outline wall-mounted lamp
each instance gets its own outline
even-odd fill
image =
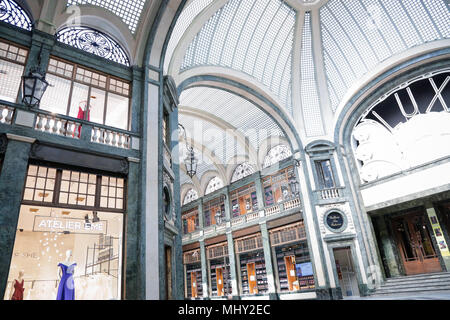
[[[31,107],[38,107],[43,96],[49,84],[45,78],[45,73],[41,69],[41,65],[42,45],[39,53],[37,66],[31,69],[27,75],[22,76],[23,81],[23,103]]]

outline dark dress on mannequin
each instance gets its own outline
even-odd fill
[[[59,284],[57,296],[56,300],[75,300],[75,289],[73,277],[74,269],[76,265],[76,263],[74,263],[69,266],[66,265],[62,263],[59,263],[58,266],[61,267],[62,273],[62,277]]]
[[[11,299],[12,300],[23,300],[24,285],[24,281],[23,278],[20,284],[16,279],[15,281],[14,288],[15,290]]]

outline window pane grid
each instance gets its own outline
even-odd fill
[[[60,192],[59,199],[59,203],[64,204],[84,206],[95,207],[96,179],[96,175],[78,172],[76,171],[63,170],[62,174]]]
[[[101,182],[101,190],[100,207],[107,208],[119,209],[123,209],[124,182],[123,179],[119,178],[103,176]]]
[[[52,202],[55,189],[56,173],[56,169],[30,165],[28,170],[25,188],[23,197],[23,201],[24,200],[39,202]]]

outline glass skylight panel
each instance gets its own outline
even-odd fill
[[[438,39],[439,38],[439,34],[436,29],[421,1],[402,1],[402,3],[408,12],[408,13],[413,20],[415,25],[419,31],[424,41],[426,42]]]
[[[425,7],[429,12],[434,22],[440,31],[443,38],[450,38],[450,16],[448,4],[445,4],[446,0],[422,0]]]
[[[167,72],[173,54],[175,49],[178,44],[184,33],[195,18],[198,14],[210,4],[214,0],[195,0],[191,1],[181,13],[177,21],[171,36],[167,49],[166,53],[164,70]]]
[[[145,4],[146,0],[67,0],[67,6],[76,5],[81,5],[88,4],[101,7],[108,10],[112,12],[121,18],[124,22],[128,26],[132,33],[135,33],[138,24],[140,19],[141,14]]]
[[[205,193],[205,195],[209,194],[218,190],[224,186],[224,184],[222,180],[218,177],[213,177],[215,178],[211,179],[207,186]]]
[[[2,21],[23,29],[30,31],[32,30],[32,23],[30,18],[26,12],[22,8],[22,7],[12,0],[0,0],[0,21]]]
[[[255,78],[268,87],[278,97],[285,107],[289,107],[291,103],[290,91],[291,79],[291,58],[293,39],[293,31],[295,24],[295,12],[282,1],[276,0],[245,1],[235,0],[229,0],[227,4],[215,13],[203,27],[195,39],[191,43],[182,63],[181,72],[193,67],[199,66],[214,65],[233,68]]]
[[[247,162],[245,162],[236,167],[231,180],[231,183],[235,182],[244,178],[254,173],[255,171],[255,169]]]
[[[319,98],[316,80],[314,59],[313,58],[311,19],[309,12],[305,14],[305,21],[302,39],[301,65],[301,90],[302,108],[304,112],[304,122],[307,136],[318,136],[324,134],[322,124]]]
[[[198,193],[194,189],[190,189],[186,194],[184,198],[183,205],[185,205],[189,203],[198,199]]]

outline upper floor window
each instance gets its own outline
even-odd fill
[[[44,110],[117,128],[128,130],[129,126],[130,102],[130,83],[125,81],[100,72],[91,70],[82,66],[72,63],[60,60],[52,57],[50,60],[47,73],[46,78],[50,85],[42,99],[40,108]]]
[[[290,149],[290,148],[285,145],[279,145],[274,147],[270,150],[265,158],[264,163],[264,168],[270,167],[271,166],[293,155]]]
[[[232,214],[234,218],[240,215],[244,215],[250,213],[258,211],[258,204],[255,185],[253,183],[249,185],[234,191],[230,195],[231,200],[231,204]]]
[[[0,99],[9,102],[16,102],[18,97],[19,91],[21,87],[22,76],[24,72],[26,62],[28,55],[28,50],[0,39]]]
[[[203,205],[203,210],[205,219],[204,222],[204,227],[208,227],[209,226],[218,224],[220,219],[224,219],[225,217],[225,207],[224,202],[222,198],[218,198],[208,202]]]
[[[32,23],[30,18],[26,12],[16,2],[12,0],[0,0],[0,20],[23,29],[30,31],[32,30]]]
[[[129,60],[123,48],[113,39],[109,36],[97,30],[90,28],[76,26],[78,27],[70,27],[60,30],[56,35],[58,41],[92,54],[96,55],[105,59],[119,63],[123,65],[130,66]]]
[[[245,162],[236,167],[236,168],[232,176],[231,182],[233,183],[234,182],[244,178],[254,173],[255,171],[253,167],[247,162]]]
[[[319,184],[320,189],[330,189],[335,187],[335,181],[331,164],[331,160],[322,160],[320,161],[315,161],[316,171],[318,176]]]
[[[183,234],[188,234],[193,232],[199,229],[199,223],[198,210],[194,209],[183,214],[182,219]]]
[[[215,178],[211,179],[207,186],[206,190],[205,195],[209,194],[218,190],[224,186],[222,179],[221,179],[218,177],[213,177]]]
[[[186,194],[184,198],[183,205],[185,205],[189,203],[198,199],[198,193],[194,189],[190,189]]]
[[[266,177],[262,179],[264,191],[265,206],[270,206],[289,200],[293,197],[291,188],[289,183],[290,179],[294,174],[293,166],[280,171],[274,175]]]

